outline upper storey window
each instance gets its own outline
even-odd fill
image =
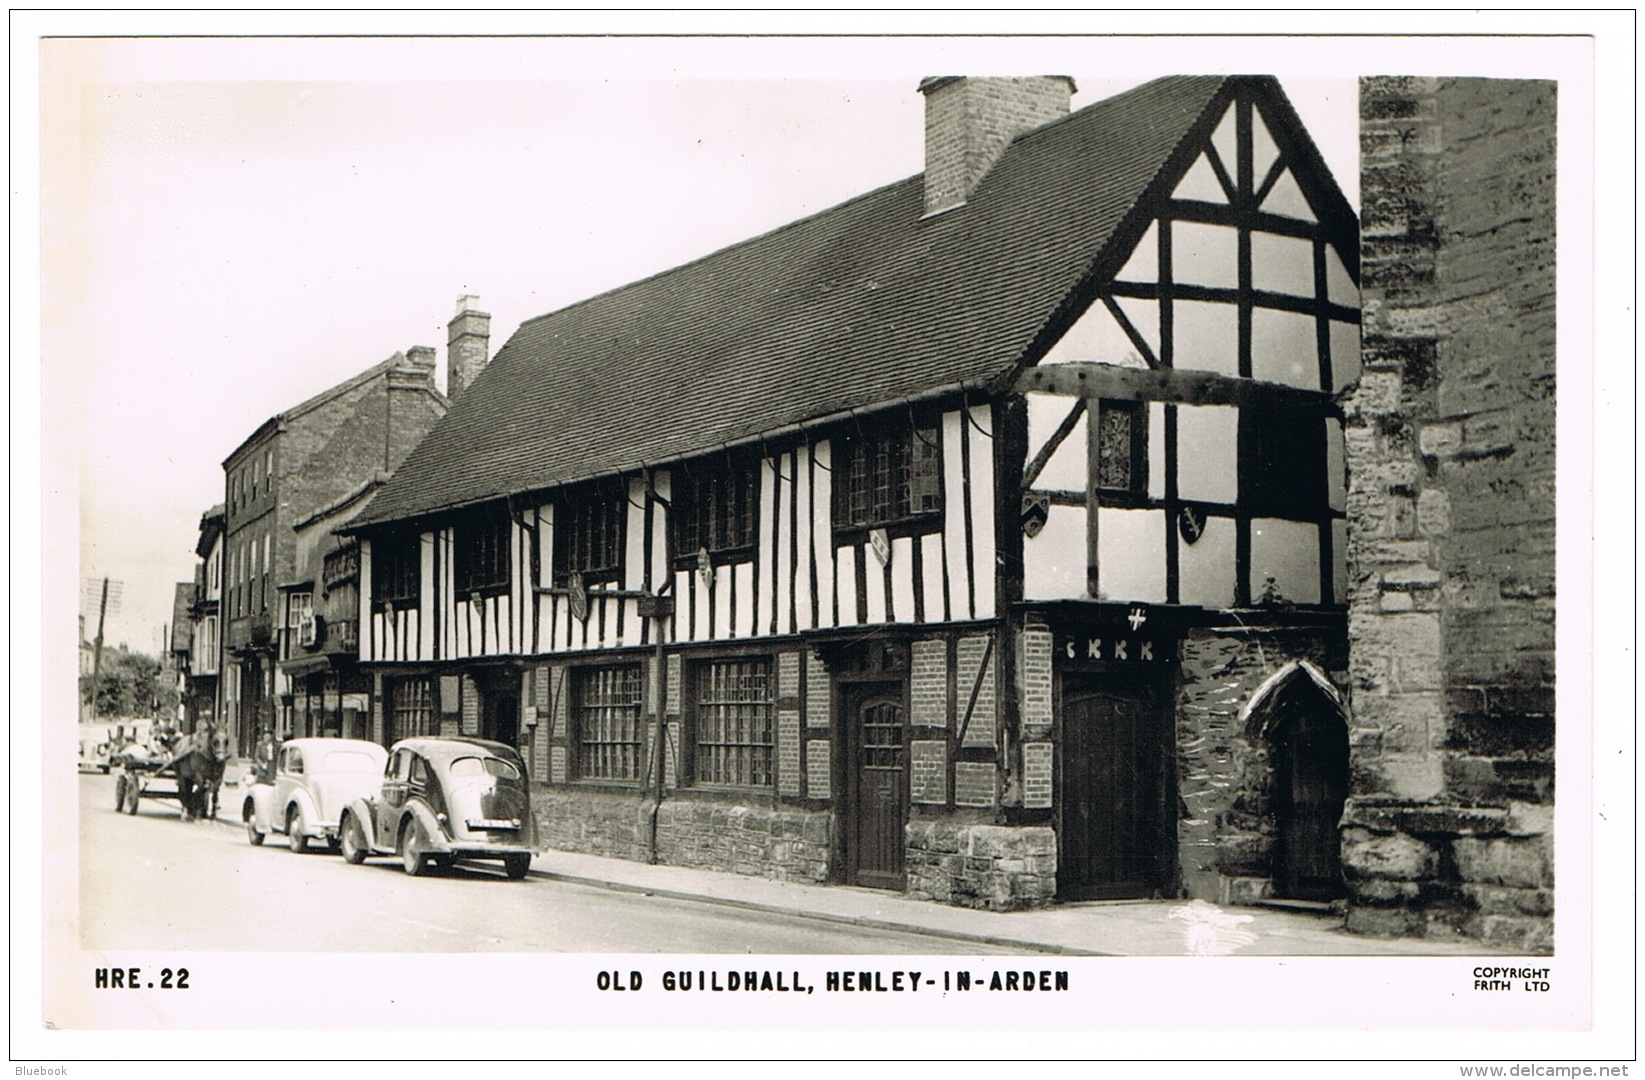
[[[418,602],[420,595],[420,537],[415,533],[382,535],[372,543],[372,597],[374,605],[381,606],[392,603],[397,606],[412,606]]]
[[[940,430],[934,421],[907,423],[892,421],[850,432],[835,441],[836,457],[834,480],[836,496],[836,525],[843,528],[862,527],[910,526],[910,531],[929,531],[939,527],[942,503]]]
[[[751,552],[756,538],[759,460],[745,455],[732,458],[706,459],[688,464],[675,472],[674,500],[672,517],[675,524],[675,551],[681,557],[695,557],[700,550],[727,559]]]
[[[557,585],[567,585],[572,575],[580,576],[584,585],[619,581],[621,577],[623,526],[627,501],[623,491],[615,484],[586,485],[562,496],[556,505],[554,556],[554,577]]]
[[[510,580],[509,540],[510,522],[506,514],[494,512],[462,520],[454,529],[454,563],[455,585],[459,594],[506,590]]]

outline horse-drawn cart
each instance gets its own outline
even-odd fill
[[[116,779],[116,811],[135,816],[143,798],[176,800],[185,820],[216,817],[218,789],[223,773],[223,739],[213,739],[208,731],[183,740],[174,751],[157,747],[129,746],[111,758],[111,764],[119,769]]]

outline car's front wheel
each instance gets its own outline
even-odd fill
[[[527,875],[530,865],[531,855],[523,853],[507,855],[504,860],[505,875],[511,880],[521,880]]]
[[[302,854],[308,851],[309,839],[306,833],[306,824],[300,807],[293,806],[288,812],[287,819],[287,836],[290,849],[293,853]]]
[[[365,861],[367,854],[362,828],[357,819],[351,814],[345,813],[340,824],[340,844],[342,855],[346,862],[357,865]]]
[[[266,834],[257,828],[254,807],[248,802],[243,808],[243,820],[249,842],[254,846],[260,846],[265,842]]]
[[[431,868],[427,841],[422,826],[414,817],[403,827],[400,846],[404,868],[407,874],[414,876],[421,876],[427,874]]]

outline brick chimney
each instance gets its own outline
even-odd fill
[[[1026,131],[1068,114],[1075,84],[1068,76],[988,77],[943,76],[925,78],[918,87],[925,96],[925,140],[924,209],[928,216],[963,204],[1013,139]]]
[[[456,316],[448,323],[448,353],[447,396],[453,403],[472,384],[488,361],[489,347],[489,314],[476,310],[478,296],[464,295],[458,298]]]

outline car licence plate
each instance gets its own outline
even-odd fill
[[[466,824],[470,830],[518,830],[521,822],[517,819],[481,819],[467,819]]]

